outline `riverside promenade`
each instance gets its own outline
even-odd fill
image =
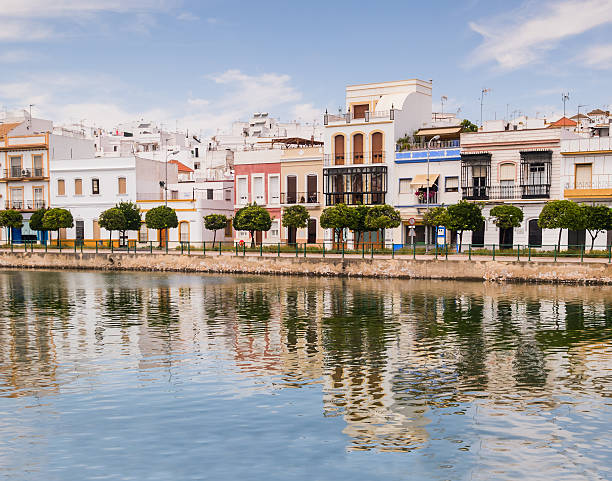
[[[433,279],[488,281],[593,284],[612,284],[612,265],[608,256],[586,257],[583,252],[572,257],[562,256],[539,256],[529,253],[516,252],[512,255],[501,255],[497,253],[462,254],[443,252],[401,254],[385,252],[351,253],[295,251],[291,252],[238,249],[214,251],[169,249],[167,253],[163,250],[150,250],[82,249],[42,250],[13,246],[13,250],[0,249],[0,267],[32,269],[78,269],[240,273],[291,275]]]

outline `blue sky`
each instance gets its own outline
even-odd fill
[[[612,0],[501,1],[493,0],[435,1],[380,1],[373,3],[338,0],[299,2],[276,2],[156,0],[0,0],[0,106],[9,110],[35,104],[33,113],[60,122],[81,121],[106,127],[116,122],[145,117],[207,133],[226,127],[233,119],[246,119],[251,111],[264,110],[284,120],[320,120],[320,112],[343,105],[344,85],[410,78],[432,79],[434,83],[434,108],[439,111],[441,95],[449,97],[444,111],[457,111],[477,123],[480,115],[479,97],[482,87],[493,89],[485,99],[485,118],[505,117],[506,112],[554,116],[562,112],[561,92],[570,91],[569,112],[575,113],[578,104],[584,104],[582,111],[611,104],[610,81],[612,70]]]

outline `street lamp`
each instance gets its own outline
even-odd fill
[[[426,195],[426,208],[427,214],[429,211],[429,197],[430,175],[430,150],[432,142],[440,139],[440,135],[435,135],[428,141],[427,146],[427,162]],[[428,248],[429,242],[429,233],[428,226],[425,226],[426,230],[425,229],[426,239],[426,249]]]

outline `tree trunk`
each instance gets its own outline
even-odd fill
[[[159,248],[161,249],[163,246],[163,239],[161,233],[163,229],[159,229],[158,231],[159,239]]]
[[[457,232],[459,239],[459,253],[461,253],[462,241],[462,237],[463,231],[459,231]]]
[[[560,247],[561,237],[563,229],[561,228],[559,232],[558,241],[557,250],[560,251]]]
[[[213,250],[215,246],[216,236],[216,232],[218,231],[214,230],[213,233]]]
[[[360,246],[359,245],[361,238],[362,233],[360,231],[356,231],[356,243],[355,247],[356,249]]]
[[[250,231],[251,241],[251,248],[254,248],[255,246],[255,241],[254,232],[256,231]]]
[[[591,251],[593,251],[594,247],[594,241],[597,236],[598,232],[597,230],[595,236],[593,236],[589,230],[589,233],[592,239],[591,247]]]

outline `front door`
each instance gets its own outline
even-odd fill
[[[501,228],[499,230],[499,245],[501,249],[511,249],[513,245],[513,228],[509,228],[505,229]]]
[[[79,241],[83,241],[84,239],[84,221],[80,220],[75,221],[76,236],[76,240]]]
[[[484,224],[479,230],[473,231],[472,236],[472,241],[471,243],[472,247],[483,247],[484,245],[484,233],[485,235]]]
[[[317,228],[316,219],[312,218],[311,217],[308,221],[308,235],[307,242],[311,244],[316,243],[317,232]]]
[[[542,247],[542,230],[538,224],[538,219],[531,219],[528,224],[529,226],[528,243],[530,247]]]
[[[586,235],[586,230],[573,230],[569,229],[568,232],[568,249],[579,249],[585,245]]]
[[[160,246],[164,247],[166,244],[166,229],[163,229],[158,231],[158,241],[160,245]]]
[[[262,231],[256,231],[255,234],[255,238],[257,246],[262,244]]]

